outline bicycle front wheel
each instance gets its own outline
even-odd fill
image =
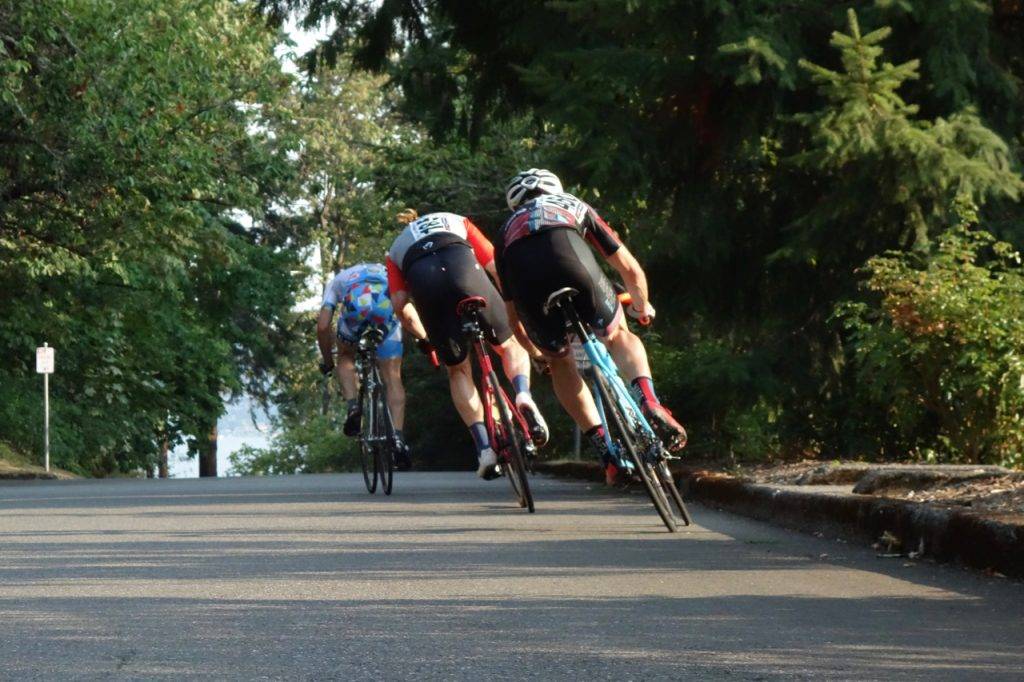
[[[670,471],[666,461],[662,458],[656,468],[657,476],[666,495],[672,501],[679,512],[679,515],[685,526],[690,526],[692,523],[692,518]]]
[[[669,532],[677,532],[677,522],[654,469],[639,450],[637,434],[630,419],[625,418],[619,401],[607,384],[608,379],[600,372],[596,372],[596,384],[608,418],[612,441],[619,440],[626,449],[638,475],[641,479],[651,501]]]

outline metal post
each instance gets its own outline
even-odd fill
[[[45,471],[50,472],[50,448],[49,405],[49,383],[48,381],[49,373],[44,373],[44,443]],[[48,343],[44,343],[44,347],[48,347]]]

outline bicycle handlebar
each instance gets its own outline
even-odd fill
[[[627,314],[635,318],[640,325],[645,327],[651,325],[653,321],[651,317],[646,315],[634,316],[628,311],[632,310],[632,298],[629,292],[624,292],[619,294],[618,295],[618,301],[626,308]]]

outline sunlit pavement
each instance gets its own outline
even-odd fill
[[[256,679],[734,679],[1020,679],[1024,674],[1024,585],[954,568],[877,557],[872,550],[792,533],[695,505],[697,527],[667,534],[644,498],[608,494],[600,486],[543,478],[533,480],[539,511],[531,516],[515,507],[506,481],[482,482],[469,473],[398,474],[393,497],[368,496],[358,475],[252,479],[0,484],[0,679],[134,678],[151,676]]]

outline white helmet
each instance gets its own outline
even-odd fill
[[[555,194],[564,192],[560,179],[548,170],[534,168],[519,173],[510,180],[506,188],[506,198],[509,209],[514,211],[523,201],[525,196],[533,190],[538,190],[544,193]]]

